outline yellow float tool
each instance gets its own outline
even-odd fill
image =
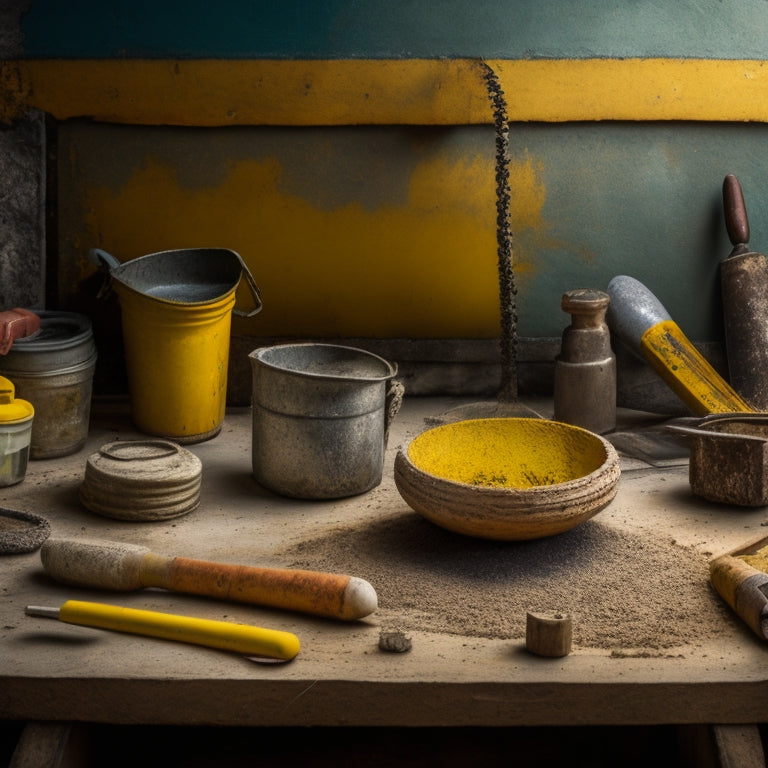
[[[656,296],[644,285],[634,278],[621,274],[611,280],[606,291],[611,299],[606,318],[611,331],[634,352],[644,358],[694,414],[703,416],[714,413],[754,412],[754,408],[733,389],[698,351],[674,321]]]
[[[165,639],[194,644],[242,654],[246,656],[288,660],[296,656],[300,647],[298,638],[293,633],[221,621],[210,620],[84,601],[68,600],[58,608],[42,606],[27,606],[26,615],[54,618],[67,623]]]

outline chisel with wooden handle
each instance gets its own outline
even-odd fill
[[[718,557],[710,563],[710,580],[715,589],[728,604],[762,640],[768,640],[768,574],[756,569],[740,558],[731,554]]]
[[[304,570],[254,567],[159,555],[142,546],[94,539],[71,539],[49,537],[41,548],[41,559],[45,572],[58,581],[70,585],[120,591],[129,591],[152,587],[230,601],[278,608],[343,620],[356,620],[371,614],[377,607],[377,595],[371,584],[357,577]]]
[[[43,606],[26,606],[25,613],[29,616],[39,616],[56,619],[66,623],[164,639],[193,644],[237,653],[252,657],[262,657],[287,661],[295,657],[301,646],[298,637],[292,633],[247,625],[90,602],[67,600],[59,608]]]
[[[655,295],[639,281],[629,276],[619,275],[611,280],[606,291],[611,298],[606,317],[611,332],[648,363],[691,410],[696,415],[702,416],[714,413],[755,412],[754,408],[722,378],[685,335]]]

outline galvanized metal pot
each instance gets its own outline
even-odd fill
[[[369,352],[349,347],[312,343],[298,343],[259,348],[250,353],[253,378],[252,417],[252,464],[254,477],[263,486],[281,495],[297,498],[316,499],[340,498],[364,493],[381,483],[388,422],[396,414],[399,403],[392,408],[392,395],[396,366]]]

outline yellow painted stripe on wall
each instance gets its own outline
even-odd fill
[[[78,117],[125,124],[218,126],[233,125],[466,124],[490,123],[491,113],[483,82],[483,68],[477,60],[109,60],[21,60],[0,62],[0,119],[8,123],[29,106],[49,113],[61,120]],[[489,60],[506,93],[511,121],[679,120],[712,121],[768,121],[768,62],[751,60],[633,59],[539,60]]]

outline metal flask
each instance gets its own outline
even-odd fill
[[[733,388],[758,411],[768,411],[768,257],[750,249],[749,242],[750,231],[741,187],[736,177],[730,173],[723,182],[723,197],[726,228],[733,247],[730,255],[721,261],[720,270],[725,340],[730,382]]]
[[[586,289],[567,291],[562,298],[562,309],[571,315],[571,324],[563,331],[561,352],[556,360],[554,390],[554,416],[555,420],[578,426],[599,434],[613,430],[616,425],[616,363],[610,340],[610,333],[605,321],[605,316],[610,300],[609,296],[602,291]]]

